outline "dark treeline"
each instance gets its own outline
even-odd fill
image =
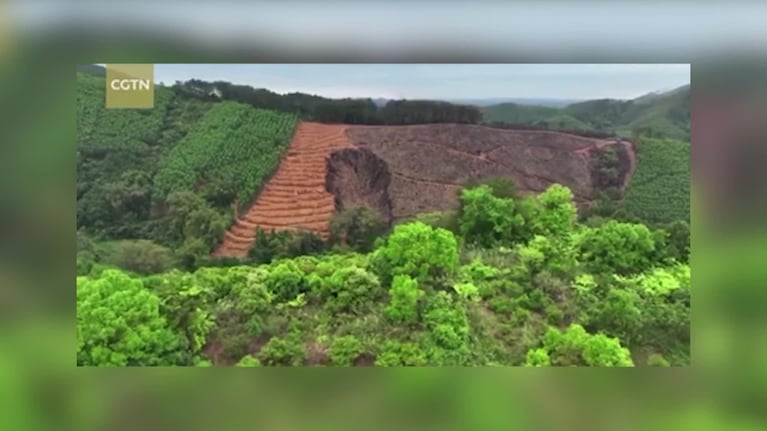
[[[521,130],[540,130],[553,131],[575,135],[590,138],[603,139],[612,138],[616,138],[617,134],[615,132],[592,130],[574,130],[553,128],[528,124],[515,124],[495,121],[493,122],[484,122],[483,125],[495,128]]]
[[[477,124],[482,121],[482,114],[477,107],[437,101],[401,100],[391,101],[380,107],[370,99],[332,99],[301,93],[278,94],[265,89],[258,89],[243,85],[235,85],[224,81],[208,82],[197,80],[190,80],[185,82],[176,82],[175,88],[184,94],[205,99],[217,99],[230,100],[248,104],[258,108],[294,113],[300,116],[303,120],[331,123],[360,124],[377,125],[440,123],[470,123]]]

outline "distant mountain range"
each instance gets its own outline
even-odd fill
[[[503,103],[481,107],[484,121],[570,130],[593,130],[613,132],[626,137],[635,131],[641,131],[646,134],[685,140],[689,140],[690,132],[690,84],[669,91],[649,93],[631,100],[605,99],[588,100],[567,105],[563,107],[537,106],[515,103]]]

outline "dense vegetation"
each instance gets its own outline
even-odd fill
[[[562,108],[522,105],[511,103],[498,104],[482,108],[483,120],[489,123],[504,123],[522,126],[528,126],[577,131],[597,131],[613,133],[626,137],[636,134],[653,137],[662,137],[688,141],[690,137],[690,87],[686,86],[673,91],[659,95],[650,95],[631,100],[620,100],[604,99],[575,103]]]
[[[77,167],[77,227],[83,242],[106,242],[100,246],[82,249],[78,261],[86,268],[95,261],[116,262],[134,261],[129,266],[145,266],[146,256],[155,255],[159,248],[166,247],[173,250],[170,262],[160,258],[159,267],[173,266],[176,259],[190,265],[206,257],[219,242],[234,216],[233,203],[241,209],[247,207],[262,185],[276,168],[288,145],[297,121],[294,115],[257,109],[238,103],[205,101],[168,87],[156,86],[155,108],[142,110],[104,108],[104,78],[79,72],[77,76],[78,142]]]
[[[690,239],[642,225],[611,220],[578,224],[570,190],[556,184],[537,197],[520,198],[497,184],[464,188],[455,232],[416,221],[397,225],[390,234],[378,237],[368,253],[353,250],[370,246],[367,240],[315,251],[315,256],[271,257],[264,264],[232,262],[232,266],[204,267],[188,272],[173,269],[154,274],[97,263],[77,279],[78,365],[186,365],[209,366],[375,365],[382,366],[459,365],[574,366],[658,366],[689,364],[689,330],[690,268],[686,262]],[[354,226],[360,239],[366,227],[379,229],[357,210],[343,222]]]
[[[212,202],[222,207],[239,198],[244,208],[250,204],[250,198],[255,195],[259,187],[276,168],[283,152],[287,149],[296,123],[294,116],[263,110],[256,110],[240,103],[224,102],[215,105],[183,140],[170,153],[158,171],[154,179],[153,197],[159,200],[165,199],[174,192],[189,190],[201,191]]]
[[[668,139],[641,138],[637,143],[637,168],[631,181],[631,185],[623,202],[624,208],[627,214],[652,223],[685,220],[689,222],[690,206],[690,143]]]

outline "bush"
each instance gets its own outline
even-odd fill
[[[424,321],[431,334],[432,338],[438,346],[448,349],[459,349],[466,346],[465,345],[468,340],[469,328],[468,319],[465,312],[459,305],[455,303],[450,295],[444,291],[440,291],[435,293],[428,305],[427,310],[424,316]]]
[[[491,247],[512,242],[514,238],[518,236],[516,231],[524,225],[524,219],[515,210],[514,200],[494,197],[489,186],[484,185],[471,189],[463,189],[461,193],[461,214],[459,218],[460,233],[467,242],[476,244],[483,247]]]
[[[386,316],[395,322],[407,324],[416,323],[418,320],[418,301],[424,295],[424,291],[418,288],[418,282],[410,277],[405,275],[399,275],[394,278],[390,292],[390,303],[385,309]]]
[[[173,265],[173,259],[172,252],[167,248],[159,245],[147,240],[125,240],[115,244],[111,253],[102,260],[106,263],[111,264],[130,271],[141,274],[150,274],[159,273],[169,270]]]
[[[378,212],[366,206],[356,206],[343,209],[332,217],[330,223],[331,238],[333,242],[340,242],[348,245],[357,251],[365,253],[372,250],[376,239],[386,233],[388,226],[386,222]]]
[[[652,233],[645,225],[619,222],[612,220],[596,228],[586,229],[581,236],[579,247],[582,260],[592,271],[604,273],[634,274],[643,272],[653,264],[653,257],[655,253],[655,243]]]
[[[304,274],[293,261],[285,261],[274,266],[269,272],[265,279],[265,283],[270,292],[274,294],[276,299],[281,302],[292,300],[299,294],[308,291],[308,287],[305,281]]]
[[[671,365],[670,364],[662,355],[658,354],[652,354],[648,357],[647,362],[648,367],[649,366],[656,367],[668,367]]]
[[[551,361],[548,352],[544,349],[538,348],[527,352],[525,366],[532,367],[542,367],[551,365]]]
[[[437,212],[421,213],[416,215],[416,217],[411,221],[421,222],[435,228],[440,228],[448,230],[455,234],[460,234],[460,228],[458,218],[459,216],[457,211],[439,211]]]
[[[626,348],[622,347],[616,338],[612,338],[600,333],[595,335],[587,333],[581,325],[573,324],[563,332],[551,326],[544,336],[542,349],[550,359],[551,365],[564,366],[634,366],[629,352]],[[543,354],[538,351],[528,352],[528,361],[543,360]]]
[[[509,199],[515,199],[518,197],[516,187],[512,180],[510,178],[502,177],[492,177],[479,180],[469,181],[464,188],[474,188],[485,185],[491,190],[492,195],[498,198]]]
[[[118,270],[105,270],[99,278],[77,277],[77,364],[81,366],[142,366],[175,365],[179,363],[179,339],[170,329],[167,322],[160,312],[160,299],[142,284],[141,280],[133,278]]]
[[[388,283],[397,275],[407,275],[421,282],[451,275],[455,271],[458,260],[458,247],[457,242],[453,234],[447,230],[431,227],[419,222],[415,222],[397,226],[392,233],[375,252],[373,257],[375,269]]]
[[[76,256],[77,270],[77,275],[79,276],[88,275],[93,268],[95,261],[95,257],[93,253],[88,251],[79,251]]]
[[[571,233],[577,220],[577,211],[573,199],[573,195],[569,188],[563,186],[558,184],[553,184],[536,197],[540,207],[534,222],[536,233],[544,236],[560,238],[564,237]]]
[[[361,268],[354,266],[337,268],[330,277],[320,281],[320,295],[325,301],[326,310],[332,313],[347,312],[362,314],[382,296],[381,286],[376,276]]]
[[[292,335],[287,338],[272,337],[259,353],[262,363],[271,366],[301,366],[304,362],[306,358],[306,354],[300,342]]]
[[[258,359],[251,355],[245,355],[236,365],[236,367],[260,367],[261,363]]]
[[[356,337],[349,335],[346,336],[338,337],[334,339],[330,347],[330,358],[333,365],[342,366],[351,366],[353,361],[363,352],[363,347],[361,342]]]
[[[422,366],[427,364],[427,357],[425,353],[417,344],[407,342],[403,343],[393,340],[387,340],[384,345],[375,362],[376,366],[392,367],[401,366]]]
[[[553,325],[559,324],[562,320],[564,315],[561,309],[554,304],[549,304],[545,309],[545,313],[547,317],[548,322]]]

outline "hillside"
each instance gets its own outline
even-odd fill
[[[623,203],[624,210],[629,215],[650,223],[666,223],[682,220],[689,222],[690,210],[690,146],[687,142],[664,139],[642,138],[637,145],[638,167],[632,179],[630,187]]]
[[[299,93],[284,95],[246,86],[198,81],[156,87],[154,110],[104,109],[104,79],[96,68],[77,69],[77,366],[607,366],[684,366],[690,364],[689,142],[647,136],[677,127],[685,92],[648,96],[632,102],[589,101],[561,109],[507,105],[499,112],[531,126],[482,125],[478,108],[431,101],[387,101],[379,105],[369,99],[332,100]],[[623,124],[649,128],[636,140],[626,140],[592,128]],[[570,133],[545,128],[573,128]],[[222,97],[207,94],[215,88]]]
[[[614,148],[622,155],[618,175],[611,184],[622,190],[634,171],[633,150],[627,142],[588,138],[559,132],[530,130],[510,130],[474,125],[447,125],[387,126],[351,126],[347,134],[355,145],[370,150],[384,162],[392,179],[385,193],[390,197],[393,219],[410,218],[420,213],[455,209],[458,202],[457,190],[464,185],[488,178],[499,177],[511,179],[519,192],[526,194],[540,193],[553,183],[564,185],[571,189],[579,206],[586,206],[599,195],[600,187],[594,182],[598,174],[596,161],[599,155],[608,148]]]
[[[470,182],[497,176],[512,179],[521,193],[538,193],[554,182],[572,188],[580,208],[594,200],[604,185],[595,185],[595,155],[612,142],[555,132],[508,130],[473,125],[445,124],[402,126],[349,126],[341,135],[349,147],[370,149],[373,155],[360,157],[348,154],[344,161],[334,158],[330,168],[335,173],[326,179],[326,163],[335,147],[322,148],[323,136],[293,137],[297,118],[291,114],[256,108],[252,105],[275,103],[262,100],[269,92],[237,86],[223,87],[229,99],[240,97],[249,104],[190,94],[190,84],[171,87],[157,86],[156,107],[150,111],[103,109],[104,86],[103,77],[78,72],[78,228],[102,240],[146,239],[178,251],[190,265],[217,249],[215,256],[245,256],[255,240],[256,226],[268,231],[307,230],[327,240],[329,219],[336,210],[350,205],[349,196],[365,200],[370,193],[378,193],[373,205],[388,222],[413,217],[420,213],[455,209],[459,187]],[[361,187],[358,179],[340,176],[345,162],[356,172],[370,166],[355,166],[360,160],[379,165],[392,176],[386,190],[360,190],[351,194],[349,187]],[[424,102],[406,104],[390,100],[381,112],[401,115],[404,122],[414,121],[410,109],[420,109],[421,115],[438,115],[449,120],[453,108],[438,114],[445,104]],[[327,215],[309,214],[304,192],[312,187],[333,191],[332,205]],[[633,170],[631,149],[618,145],[625,156],[616,182],[621,190]],[[291,167],[291,160],[308,158],[310,166]],[[291,221],[298,217],[313,221],[307,225]],[[331,197],[321,190],[321,203]]]
[[[482,107],[483,119],[487,122],[503,122],[511,124],[542,126],[578,130],[597,130],[614,132],[622,136],[630,136],[636,132],[647,135],[683,140],[689,140],[690,132],[690,89],[689,85],[661,94],[650,94],[631,100],[598,99],[571,104],[561,108],[512,104],[507,103]]]

